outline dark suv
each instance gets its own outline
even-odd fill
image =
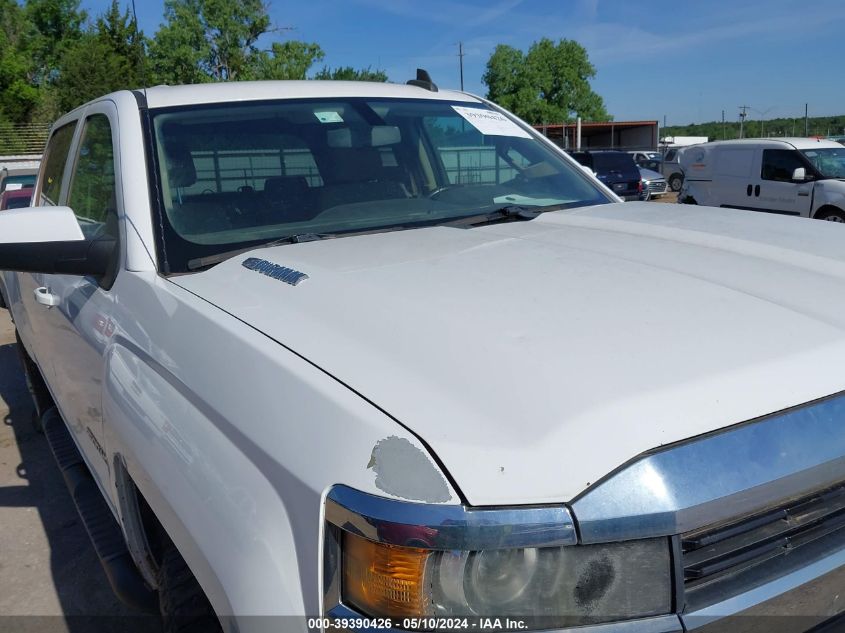
[[[628,201],[641,199],[642,185],[640,173],[631,155],[625,152],[606,150],[597,150],[595,151],[571,151],[571,155],[576,161],[592,170],[601,181],[617,195]]]

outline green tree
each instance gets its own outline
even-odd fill
[[[388,82],[387,74],[382,70],[373,70],[369,67],[362,69],[355,69],[349,66],[330,69],[325,65],[321,70],[314,75],[312,79],[323,80],[369,81],[380,82]]]
[[[117,0],[112,0],[110,8],[96,20],[95,25],[68,48],[60,64],[55,86],[59,110],[66,111],[98,96],[117,90],[141,87],[146,79],[146,48],[144,35],[136,29],[136,24],[128,11],[121,13]]]
[[[0,0],[0,118],[16,123],[27,122],[40,99],[40,90],[32,83],[36,70],[28,45],[36,36],[34,26],[29,22],[20,6],[13,0]]]
[[[244,74],[243,79],[258,80],[304,80],[308,71],[314,63],[324,58],[324,53],[318,44],[296,41],[274,42],[269,51],[260,51],[255,57],[251,66]]]
[[[533,124],[569,122],[578,116],[591,121],[605,121],[610,120],[602,98],[592,90],[588,81],[595,76],[595,69],[589,60],[586,50],[574,40],[560,39],[557,44],[545,37],[531,46],[527,53],[506,45],[497,46],[487,63],[483,81],[488,88],[488,97]]]
[[[273,42],[269,49],[259,48],[258,39],[279,30],[272,27],[265,4],[260,0],[242,0],[236,3],[229,0],[165,0],[165,20],[151,43],[150,52],[153,69],[158,80],[167,83],[193,83],[255,79],[305,78],[305,74],[314,62],[322,59],[323,53],[318,45],[300,42]]]
[[[35,85],[49,84],[57,78],[58,73],[57,69],[65,53],[83,34],[83,27],[87,18],[87,13],[79,8],[80,0],[26,0],[24,7],[25,19],[31,27],[28,47],[35,69],[32,80]]]

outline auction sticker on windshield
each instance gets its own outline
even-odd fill
[[[476,128],[480,132],[485,135],[506,136],[527,138],[531,138],[531,135],[505,116],[492,110],[458,106],[452,106],[456,112]]]

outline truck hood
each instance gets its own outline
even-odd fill
[[[628,203],[549,213],[530,221],[471,228],[435,227],[257,249],[199,273],[170,280],[254,327],[345,383],[420,437],[440,459],[469,503],[477,505],[568,501],[641,452],[773,412],[842,390],[845,376],[845,226],[809,220],[684,205]],[[242,265],[251,256],[309,275],[296,286]],[[370,455],[349,455],[366,469]]]

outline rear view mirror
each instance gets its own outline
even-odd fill
[[[69,207],[48,206],[46,207],[32,207],[10,210],[0,213],[0,245],[40,242],[52,242],[84,240],[84,236],[73,212]]]
[[[799,167],[794,170],[792,174],[792,181],[806,181],[806,169],[803,167]]]
[[[102,276],[106,274],[116,241],[104,233],[92,239],[86,239],[73,212],[69,207],[51,206],[47,207],[31,207],[0,212],[0,270],[54,274],[65,274]]]

